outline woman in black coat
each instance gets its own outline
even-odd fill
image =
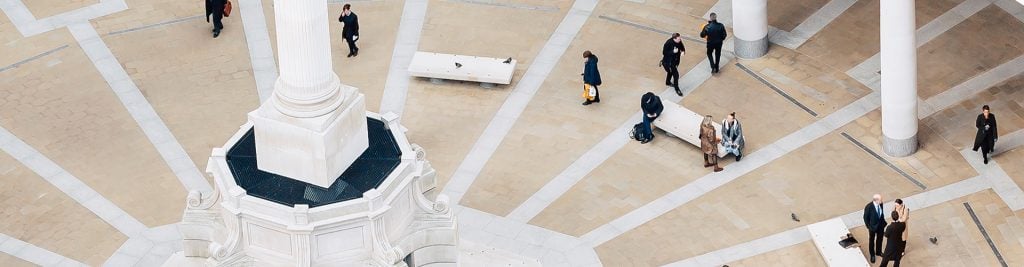
[[[976,120],[977,133],[973,148],[974,151],[978,151],[979,148],[981,148],[985,164],[987,164],[989,159],[988,154],[992,152],[995,143],[998,137],[996,118],[995,118],[994,114],[990,113],[990,109],[988,105],[984,105],[982,108],[983,112],[979,114]]]
[[[600,95],[598,89],[602,82],[599,71],[597,66],[598,58],[588,50],[584,52],[583,56],[585,59],[585,66],[583,76],[583,80],[585,84],[584,88],[587,90],[593,90],[594,92],[593,96],[589,95],[589,91],[584,91],[584,98],[587,100],[581,104],[584,105],[588,105],[592,103],[600,103]]]

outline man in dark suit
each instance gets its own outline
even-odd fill
[[[666,85],[670,85],[674,87],[675,91],[679,96],[683,95],[678,84],[679,75],[678,68],[682,55],[685,54],[685,48],[682,42],[681,34],[677,33],[673,33],[671,38],[664,43],[663,48],[663,57],[661,64],[667,73],[666,81]]]
[[[875,194],[873,197],[873,201],[867,204],[864,209],[863,219],[869,233],[869,244],[868,248],[871,263],[875,263],[875,257],[882,254],[882,247],[883,233],[887,224],[884,217],[884,210],[881,195]]]
[[[900,267],[900,261],[905,250],[906,242],[902,240],[902,236],[905,229],[905,222],[899,222],[899,215],[897,211],[893,211],[891,215],[893,222],[885,230],[884,235],[887,241],[880,266],[883,267],[887,267],[890,260],[894,261],[894,267]]]
[[[726,27],[721,23],[717,22],[717,13],[711,13],[709,17],[710,19],[708,23],[703,28],[700,34],[701,37],[706,39],[707,43],[707,54],[711,67],[711,73],[718,73],[722,46],[727,36]]]
[[[213,31],[213,37],[217,38],[223,28],[222,20],[224,13],[223,14],[227,0],[206,0],[206,6],[205,4],[207,21],[210,22],[210,18],[212,15],[214,26]]]
[[[355,45],[359,37],[359,27],[358,18],[356,14],[350,10],[351,5],[346,3],[343,7],[343,11],[338,21],[344,23],[342,34],[348,45],[350,51],[347,57],[357,56],[359,48]]]

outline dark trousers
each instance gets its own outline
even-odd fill
[[[354,36],[349,36],[344,38],[345,39],[347,43],[349,48],[350,54],[354,54],[358,52],[359,49],[358,48],[356,45],[356,41],[354,38]]]
[[[213,17],[214,31],[219,31],[224,28],[223,27],[222,21],[223,15],[223,5],[218,8],[215,7],[212,16]]]
[[[893,267],[899,267],[900,265],[900,261],[902,257],[902,255],[897,254],[891,259],[887,257],[882,257],[880,267],[887,267],[889,262],[890,261],[894,261],[894,263]]]
[[[721,50],[722,46],[721,45],[713,46],[709,45],[708,47],[707,45],[707,56],[709,60],[710,64],[712,70],[716,70],[716,72],[719,68],[720,59],[721,55]]]
[[[661,115],[659,114],[652,118],[647,116],[647,114],[642,114],[642,119],[643,127],[642,127],[645,132],[646,136],[647,136],[651,139],[653,139],[653,128],[652,124],[655,119]]]
[[[679,77],[678,66],[673,65],[669,64],[665,64],[663,67],[665,70],[667,74],[666,79],[666,84],[669,84],[673,86],[678,89],[678,83]]]
[[[883,231],[881,230],[873,231],[869,229],[869,244],[868,249],[870,256],[874,257],[876,255],[882,255],[883,237]]]

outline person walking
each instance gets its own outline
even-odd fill
[[[989,160],[989,153],[993,152],[994,145],[998,137],[997,125],[995,116],[991,113],[988,105],[984,105],[982,108],[982,114],[977,115],[976,123],[977,133],[973,148],[973,151],[977,151],[981,148],[984,163],[987,164]]]
[[[700,36],[707,41],[707,56],[709,60],[712,73],[718,73],[722,46],[727,36],[727,34],[725,26],[717,21],[717,14],[712,12],[709,16],[710,20],[708,22],[702,29]]]
[[[582,73],[584,83],[583,98],[586,100],[581,105],[589,105],[593,103],[600,103],[600,96],[598,88],[602,83],[597,64],[599,59],[590,51],[588,50],[583,53],[585,63],[583,75]]]
[[[646,132],[644,136],[649,137],[645,140],[641,140],[641,144],[645,144],[649,142],[654,138],[652,126],[653,121],[659,117],[664,109],[664,107],[659,96],[658,96],[652,92],[646,92],[641,99],[641,108],[643,112],[643,125],[642,129]]]
[[[890,260],[894,261],[894,267],[899,267],[901,258],[902,258],[905,248],[906,243],[901,237],[905,231],[905,224],[900,219],[899,211],[894,211],[890,214],[893,221],[885,230],[884,235],[887,240],[885,250],[882,256],[880,267],[887,267]]]
[[[704,167],[714,167],[713,172],[719,172],[723,170],[718,164],[718,147],[719,139],[716,134],[716,130],[713,124],[713,119],[711,115],[706,115],[701,123],[699,137],[701,141],[701,148],[704,158]]]
[[[673,33],[671,38],[667,40],[663,46],[663,57],[660,63],[666,72],[666,85],[673,86],[677,95],[682,96],[683,94],[679,86],[678,81],[679,77],[678,66],[681,60],[681,56],[685,54],[685,46],[683,45],[681,35],[678,33]]]
[[[350,53],[346,57],[353,57],[358,55],[359,48],[356,46],[356,42],[359,38],[359,24],[357,15],[351,11],[351,4],[344,4],[342,13],[338,19],[343,25],[342,35],[348,45]]]
[[[224,14],[225,5],[227,5],[227,0],[206,0],[205,5],[207,22],[209,23],[212,17],[212,22],[214,27],[212,31],[213,35],[213,38],[217,38],[223,29],[223,25],[222,21]]]
[[[864,209],[863,218],[866,227],[869,233],[869,244],[868,249],[871,263],[875,263],[876,255],[882,255],[882,243],[884,231],[887,224],[884,217],[884,210],[881,194],[875,194],[872,201],[867,204]]]
[[[722,123],[722,128],[721,132],[722,136],[723,144],[726,154],[732,154],[736,156],[736,161],[740,161],[742,156],[742,151],[745,145],[741,124],[735,117],[735,112],[731,112]]]

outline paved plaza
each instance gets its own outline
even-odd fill
[[[410,141],[423,147],[439,181],[429,195],[449,195],[458,219],[460,241],[479,256],[467,258],[462,265],[565,266],[825,266],[806,225],[839,217],[866,249],[868,234],[860,215],[873,194],[904,199],[913,212],[904,266],[1024,266],[1024,103],[1024,4],[1014,0],[916,0],[919,118],[919,150],[908,157],[890,157],[883,151],[880,69],[879,0],[768,0],[769,54],[756,59],[738,59],[732,52],[732,35],[726,42],[720,73],[711,75],[698,26],[714,11],[732,34],[731,0],[328,0],[334,68],[342,82],[365,93],[367,111],[398,114]],[[159,266],[183,246],[178,228],[189,190],[210,190],[213,179],[205,172],[212,149],[223,145],[271,93],[278,74],[273,0],[236,0],[221,36],[212,39],[201,0],[0,0],[0,258],[0,266]],[[639,98],[649,91],[696,112],[721,118],[733,111],[744,124],[746,147],[742,161],[724,157],[722,173],[703,167],[699,148],[655,129],[655,140],[645,145],[627,138],[628,130],[640,120]],[[415,51],[517,59],[513,83],[484,89],[478,83],[411,78],[406,69]],[[999,118],[999,139],[988,165],[972,150],[975,118],[986,103]],[[679,65],[681,97],[663,83],[660,48],[672,32],[681,32],[687,52]],[[584,50],[597,54],[603,79],[601,103],[580,106]],[[360,54],[350,58],[336,18],[347,2],[361,19]]]

